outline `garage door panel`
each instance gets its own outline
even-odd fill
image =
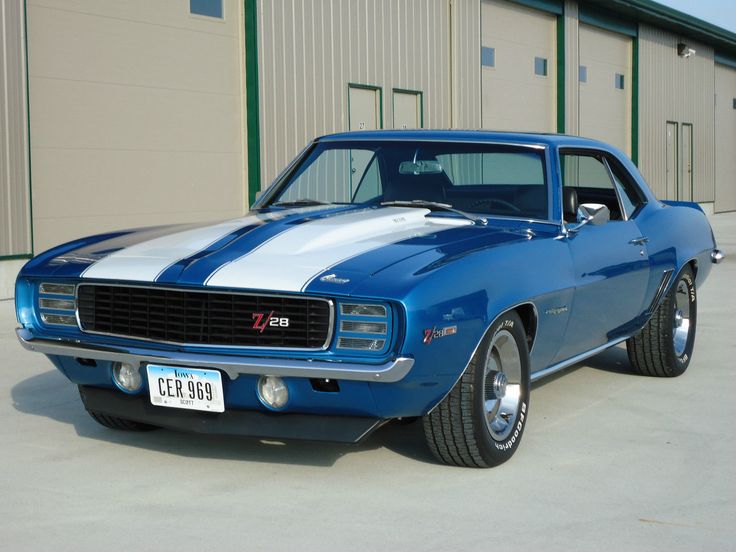
[[[556,16],[543,12],[499,0],[486,0],[481,3],[481,20],[482,46],[494,49],[494,67],[483,66],[481,70],[482,100],[482,127],[491,129],[554,132],[556,128]],[[535,75],[535,61],[537,57],[547,59],[547,76]]]
[[[715,70],[716,110],[715,121],[716,149],[715,153],[716,169],[715,198],[715,210],[719,212],[736,210],[736,158],[734,154],[736,147],[736,69],[722,65],[716,64]]]
[[[579,83],[580,135],[598,139],[612,144],[630,154],[631,150],[631,96],[632,74],[631,66],[632,52],[632,38],[588,25],[580,24],[579,45],[580,66],[586,66],[587,80]],[[616,75],[623,75],[623,83],[617,81]]]

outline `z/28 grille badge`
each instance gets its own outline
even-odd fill
[[[261,334],[268,327],[286,328],[289,327],[290,320],[286,317],[274,317],[274,311],[267,313],[252,313],[253,323],[252,328],[258,330]]]

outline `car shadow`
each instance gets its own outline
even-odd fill
[[[382,427],[358,444],[344,444],[308,441],[261,439],[236,436],[196,434],[163,429],[148,433],[130,432],[109,429],[99,425],[87,415],[75,386],[54,369],[19,382],[10,390],[14,408],[19,412],[48,418],[72,426],[80,437],[121,445],[146,449],[180,456],[328,467],[333,465],[344,456],[383,448],[415,461],[439,465],[426,445],[421,422],[403,423],[392,423]],[[532,384],[535,390],[583,367],[630,376],[635,374],[630,366],[625,349],[615,347]]]
[[[620,345],[608,349],[594,356],[572,365],[558,372],[544,378],[532,384],[532,390],[540,388],[568,375],[573,372],[586,367],[614,374],[633,376],[639,375],[631,367],[625,347]]]
[[[45,417],[72,426],[80,437],[131,447],[137,447],[164,453],[192,457],[326,467],[332,466],[343,456],[384,448],[412,460],[434,464],[438,464],[425,444],[421,423],[392,423],[381,428],[358,444],[346,444],[306,441],[289,441],[249,438],[240,436],[212,435],[179,432],[165,429],[149,432],[130,432],[110,429],[99,425],[87,415],[75,387],[57,371],[51,370],[19,382],[10,390],[14,408],[22,413]]]

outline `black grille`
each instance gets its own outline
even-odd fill
[[[78,289],[78,308],[81,327],[84,331],[184,344],[318,349],[326,345],[330,332],[330,304],[322,299],[191,291],[124,286],[98,285],[80,285]],[[261,325],[269,318],[288,319],[288,327],[266,325],[263,331],[253,327],[261,313]]]

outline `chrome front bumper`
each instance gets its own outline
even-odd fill
[[[715,264],[719,264],[725,257],[725,256],[722,251],[718,249],[714,249],[711,253],[711,261]]]
[[[271,375],[285,377],[325,378],[341,380],[368,381],[391,383],[399,381],[405,377],[414,364],[414,359],[406,357],[399,357],[381,365],[305,360],[262,358],[211,354],[190,353],[111,345],[100,346],[73,341],[42,339],[35,338],[30,331],[24,328],[17,328],[16,333],[21,344],[25,349],[46,354],[107,361],[126,362],[135,364],[152,363],[160,363],[181,366],[220,369],[232,379],[236,379],[240,374],[261,375]]]

